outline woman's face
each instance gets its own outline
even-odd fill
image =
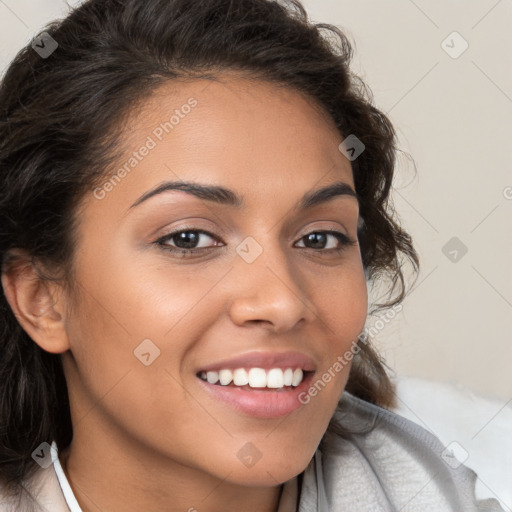
[[[335,365],[363,330],[367,308],[366,286],[359,246],[345,243],[346,238],[357,241],[358,201],[349,191],[355,189],[349,160],[337,149],[342,139],[331,120],[312,106],[312,101],[289,89],[224,74],[221,82],[205,81],[163,85],[126,125],[126,153],[102,184],[82,201],[75,259],[78,305],[66,321],[69,350],[63,357],[74,422],[73,449],[89,453],[102,452],[121,464],[135,461],[143,467],[211,476],[247,486],[274,486],[291,478],[305,469],[325,432],[348,378],[349,365]],[[281,389],[213,384],[201,379],[201,372],[240,369],[308,369],[302,384]],[[149,192],[169,182],[221,188],[230,191],[195,194],[170,188],[148,196]],[[334,183],[344,185],[304,206],[304,198]],[[268,374],[257,370],[248,373],[254,386]],[[270,380],[278,386],[281,372],[273,370]],[[307,393],[317,381],[316,397]],[[243,382],[244,372],[238,372],[237,382]],[[284,354],[286,359],[271,359]]]

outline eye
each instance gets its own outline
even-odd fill
[[[208,245],[208,239],[212,239],[219,240],[213,235],[207,231],[188,228],[182,228],[182,229],[172,232],[162,237],[158,240],[155,243],[170,251],[185,254],[199,252],[213,247],[219,244]]]
[[[336,231],[315,231],[307,234],[302,237],[299,242],[304,241],[307,246],[303,245],[302,247],[320,250],[327,252],[334,251],[340,251],[351,245],[355,245],[357,242],[351,239],[343,233]]]

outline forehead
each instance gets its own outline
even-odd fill
[[[124,168],[122,180],[117,179],[109,189],[108,202],[113,205],[115,200],[131,204],[144,192],[165,180],[183,180],[222,185],[235,190],[250,203],[252,197],[261,202],[262,197],[280,200],[284,191],[288,197],[300,197],[307,191],[340,180],[353,186],[352,171],[349,160],[337,149],[342,139],[332,119],[315,100],[289,87],[236,75],[224,74],[213,80],[191,80],[183,82],[166,82],[134,110],[124,126],[123,137],[124,153],[112,170],[115,177],[117,170]]]
[[[227,160],[231,157],[238,158],[244,154],[246,161],[279,161],[280,155],[286,154],[287,159],[301,160],[301,158],[330,160],[347,163],[340,155],[338,147],[342,139],[332,118],[316,100],[286,85],[267,82],[237,74],[226,72],[215,76],[215,80],[196,80],[164,83],[135,111],[126,128],[125,133],[129,148],[137,147],[137,143],[152,135],[158,145],[168,146],[171,153],[172,146],[179,146],[179,152],[169,154],[176,162],[182,155],[189,163],[195,159],[203,161],[210,155]]]

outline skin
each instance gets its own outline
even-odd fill
[[[101,200],[88,193],[79,206],[78,246],[73,262],[77,282],[73,293],[36,279],[32,268],[2,276],[5,292],[23,327],[40,347],[62,356],[70,398],[74,436],[71,446],[58,454],[82,511],[151,511],[256,512],[277,510],[282,484],[302,472],[310,462],[346,385],[350,366],[346,366],[308,403],[282,419],[260,419],[245,415],[205,394],[194,372],[199,366],[249,352],[298,350],[313,356],[319,377],[345,352],[363,329],[367,311],[367,293],[359,245],[349,245],[336,252],[341,242],[329,234],[322,249],[309,248],[305,235],[333,229],[357,241],[358,202],[353,196],[338,196],[306,211],[293,210],[304,194],[341,180],[354,189],[351,164],[337,148],[342,139],[331,118],[306,97],[290,89],[225,72],[217,82],[199,80],[165,84],[127,121],[124,142],[126,154],[117,164],[121,166],[173,112],[193,96],[199,104]],[[168,191],[130,208],[139,197],[165,180],[184,180],[225,186],[245,198],[243,210],[203,200],[181,191]],[[210,248],[187,258],[153,242],[181,227],[207,231],[215,236],[202,234],[198,245]],[[249,235],[264,249],[251,264],[239,256],[235,248]],[[143,339],[151,339],[161,354],[147,367],[133,353]],[[250,441],[263,455],[250,469],[237,458],[237,452]],[[176,236],[166,243],[177,248]]]

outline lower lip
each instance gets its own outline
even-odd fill
[[[273,418],[277,418],[288,415],[303,405],[299,399],[299,395],[307,390],[315,372],[307,372],[300,384],[287,390],[281,389],[274,390],[267,388],[261,389],[245,390],[239,387],[212,384],[197,377],[200,383],[210,395],[228,404],[240,412],[255,417],[268,419]]]

